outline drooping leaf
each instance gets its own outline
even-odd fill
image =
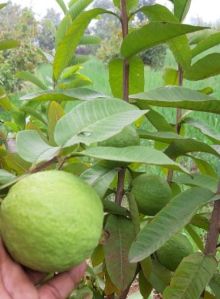
[[[139,286],[140,292],[143,298],[148,298],[150,295],[152,291],[152,286],[149,282],[145,277],[142,271],[139,274]]]
[[[185,191],[181,193],[175,197],[160,211],[152,221],[143,228],[137,237],[136,241],[132,244],[129,256],[131,262],[136,262],[141,260],[149,256],[157,250],[163,245],[174,235],[188,223],[198,208],[212,199],[215,194],[206,189],[196,187]]]
[[[3,169],[0,169],[0,185],[6,184],[14,180],[15,178],[16,180],[16,176],[13,174]]]
[[[204,252],[204,245],[203,241],[201,237],[197,231],[193,226],[194,225],[188,224],[186,227],[186,231],[187,231],[194,242],[198,248],[201,252]]]
[[[87,27],[91,20],[101,14],[106,13],[107,13],[107,11],[103,9],[96,8],[82,13],[74,20],[69,28],[66,33],[62,41],[58,44],[54,60],[53,71],[53,76],[55,81],[57,81],[60,75],[65,68],[66,68],[73,57],[74,52]]]
[[[168,144],[177,139],[184,139],[184,138],[176,133],[172,132],[149,132],[143,129],[139,129],[138,132],[139,136],[144,139],[146,139],[158,141],[165,143],[169,143]]]
[[[179,19],[180,22],[182,22],[186,16],[190,8],[191,2],[191,0],[175,0],[173,1],[174,3],[174,12],[175,16]]]
[[[207,213],[200,213],[202,214],[197,214],[192,217],[194,218],[192,218],[190,223],[193,225],[198,227],[204,230],[208,231],[210,222],[210,215],[207,215]]]
[[[16,145],[19,156],[26,161],[36,164],[41,162],[48,161],[55,157],[59,152],[60,148],[58,147],[53,147],[47,144],[40,136],[36,131],[28,130],[26,131],[20,131],[17,135]]]
[[[215,274],[211,280],[209,286],[210,284],[210,286],[216,297],[216,299],[220,298],[220,274],[219,272]]]
[[[167,287],[163,295],[164,299],[199,299],[202,293],[208,284],[215,272],[217,267],[217,262],[213,256],[205,256],[200,253],[196,253],[183,259],[176,271],[172,279],[169,287]]]
[[[25,71],[21,71],[23,72],[18,72],[16,75],[16,77],[22,80],[27,81],[32,83],[41,89],[46,90],[47,90],[47,86],[38,78],[33,74],[31,72]]]
[[[193,156],[190,156],[195,163],[201,173],[202,174],[210,176],[217,178],[218,176],[218,175],[216,171],[212,165],[206,161]]]
[[[181,171],[188,172],[178,164],[169,158],[162,152],[146,146],[132,146],[128,147],[121,148],[111,147],[93,147],[89,148],[82,152],[82,154],[88,156],[99,159],[113,161],[117,161],[123,164],[138,163],[142,163],[150,165],[156,165]]]
[[[121,54],[126,58],[130,57],[142,51],[153,47],[160,44],[167,42],[172,39],[179,36],[183,35],[187,33],[193,32],[204,29],[203,27],[187,25],[177,24],[165,22],[152,22],[139,29],[137,29],[128,34],[128,36],[124,40],[121,47]]]
[[[21,121],[20,119],[19,123],[21,123],[21,128],[24,123],[25,125],[26,116],[31,116],[40,121],[45,125],[47,125],[47,121],[45,117],[42,113],[35,109],[27,105],[25,105],[19,109],[21,110],[19,111],[24,112],[24,115],[21,115]],[[15,121],[18,123],[18,118],[15,118]]]
[[[205,79],[210,77],[215,76],[220,74],[220,53],[211,53],[200,59],[184,72],[184,76],[187,80],[196,81]]]
[[[146,117],[151,123],[158,131],[167,132],[171,132],[175,133],[175,128],[173,128],[171,124],[168,123],[168,122],[162,114],[155,110],[151,109],[150,110],[146,115]]]
[[[185,139],[177,139],[171,143],[167,149],[166,148],[165,152],[170,158],[174,159],[180,156],[187,155],[185,154],[196,152],[202,152],[214,155],[218,157],[220,156],[220,146],[211,146],[204,142],[198,141],[194,139],[190,139],[189,138]]]
[[[211,140],[216,144],[220,144],[220,133],[216,132],[205,123],[203,121],[194,119],[195,118],[184,118],[183,120],[183,124],[186,124],[197,129],[203,134]]]
[[[197,44],[192,50],[192,57],[194,57],[207,50],[215,46],[220,44],[220,32],[213,32],[215,33],[211,34],[204,38],[200,40]]]
[[[48,132],[49,140],[50,144],[55,145],[56,145],[54,138],[54,131],[57,123],[60,118],[64,115],[64,111],[62,107],[59,103],[53,101],[53,102],[50,103],[48,110]]]
[[[121,216],[109,215],[105,227],[108,237],[104,245],[105,260],[108,273],[112,281],[116,287],[120,290],[124,290],[128,287],[135,275],[137,265],[129,263],[128,258],[128,254],[131,244],[135,238],[135,234],[134,227],[131,221]]]
[[[220,100],[217,99],[211,96],[206,95],[200,92],[192,90],[187,88],[174,86],[167,86],[165,87],[161,87],[147,92],[133,95],[129,98],[136,99],[138,104],[143,108],[149,105],[153,105],[161,107],[167,107],[187,109],[191,110],[208,112],[220,114]]]
[[[74,89],[62,90],[49,90],[33,94],[26,95],[21,97],[20,100],[29,101],[61,101],[80,100],[89,100],[98,98],[104,96],[100,93],[96,92],[96,91],[85,88],[72,88]]]
[[[94,188],[101,198],[104,196],[107,190],[114,179],[117,173],[117,170],[104,163],[101,162],[96,164],[92,167],[85,171],[81,174],[81,178],[84,180]]]
[[[89,144],[105,140],[115,135],[120,132],[127,126],[145,114],[148,111],[143,111],[123,101],[115,99],[95,99],[97,100],[88,101],[78,105],[62,118],[58,121],[55,131],[55,140],[58,145],[66,147],[80,143]]]
[[[191,61],[191,49],[190,49],[188,40],[186,35],[182,35],[184,36],[177,37],[168,41],[168,44],[178,64],[179,64],[183,67],[186,68],[190,65]],[[155,22],[167,22],[179,24],[178,16],[174,16],[172,12],[167,8],[164,6],[157,4],[155,5],[147,5],[140,9],[149,19],[150,21]],[[185,2],[189,0],[184,0],[181,2]]]
[[[128,60],[129,66],[129,94],[133,94],[137,92],[143,92],[144,90],[144,64],[141,58],[135,56]],[[122,98],[123,96],[123,67],[124,63],[123,59],[119,58],[115,58],[110,61],[109,66],[109,80],[112,92],[113,95],[118,98]]]
[[[80,15],[80,13],[94,1],[92,0],[79,0],[75,2],[69,7],[69,12],[73,20]]]
[[[1,40],[0,43],[0,51],[9,49],[18,47],[20,44],[20,42],[16,40]]]
[[[116,215],[123,216],[127,217],[131,215],[130,214],[129,211],[125,208],[120,206],[114,202],[107,199],[104,199],[103,201],[104,211],[110,214]]]

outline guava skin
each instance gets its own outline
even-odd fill
[[[129,127],[124,128],[121,132],[110,138],[106,140],[99,143],[100,146],[119,147],[126,147],[130,146],[139,145],[140,143],[140,139],[136,129],[131,126],[127,126]]]
[[[193,247],[192,245],[186,236],[182,234],[177,234],[163,245],[157,252],[157,257],[160,263],[168,269],[172,271],[175,271],[178,266],[184,257],[185,257],[193,253]]]
[[[172,191],[165,179],[156,175],[152,175],[142,174],[134,179],[132,183],[132,189],[131,191],[134,196],[138,206],[139,211],[144,215],[153,216],[156,214],[168,203],[172,196]]]
[[[0,216],[2,238],[9,252],[14,259],[21,264],[31,269],[43,272],[63,272],[79,264],[91,255],[92,252],[97,245],[101,235],[103,222],[103,207],[100,199],[94,190],[81,179],[69,173],[61,171],[52,170],[37,173],[27,176],[15,184],[11,189],[1,205]]]

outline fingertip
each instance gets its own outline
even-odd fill
[[[88,263],[84,262],[79,265],[73,268],[69,271],[69,273],[74,281],[76,283],[80,282],[80,281],[84,275],[88,265],[86,264]]]

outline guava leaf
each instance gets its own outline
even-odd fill
[[[212,256],[206,256],[201,253],[195,253],[183,259],[176,271],[171,281],[170,286],[167,287],[163,294],[164,299],[199,299],[202,293],[206,287],[216,271],[217,267],[217,263],[216,259]]]
[[[137,265],[129,263],[128,258],[128,254],[130,246],[133,241],[135,237],[135,232],[133,224],[130,220],[122,216],[118,216],[110,215],[107,219],[105,227],[108,237],[104,245],[105,261],[108,273],[112,281],[116,287],[120,290],[124,290],[128,287],[135,275]]]
[[[173,198],[156,216],[151,222],[144,227],[138,235],[136,241],[132,245],[130,251],[129,257],[131,262],[136,262],[140,261],[149,256],[157,250],[163,245],[174,235],[186,225],[191,219],[196,210],[213,199],[214,197],[214,193],[204,188],[195,187],[181,193]]]
[[[14,180],[15,178],[16,180],[16,176],[13,174],[3,169],[0,169],[0,185],[6,184]]]

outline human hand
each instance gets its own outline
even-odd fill
[[[6,251],[3,244],[0,239],[0,298],[3,299],[66,299],[73,289],[83,276],[86,269],[86,262],[80,265],[67,272],[58,275],[54,278],[39,287],[36,287],[35,284],[43,278],[44,274],[31,271],[26,271],[18,264],[12,260]]]

